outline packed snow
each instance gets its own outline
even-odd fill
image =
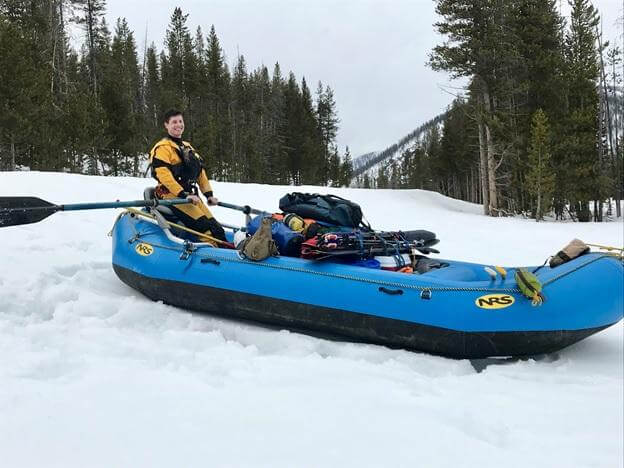
[[[416,467],[555,467],[621,467],[623,463],[623,328],[621,323],[558,353],[527,359],[455,360],[378,346],[326,340],[194,313],[151,301],[121,282],[112,271],[110,232],[119,209],[58,213],[36,224],[0,229],[0,465],[8,467]],[[622,220],[605,223],[536,223],[529,219],[484,217],[480,206],[453,200],[431,192],[272,186],[251,184],[213,183],[216,195],[224,201],[277,212],[279,198],[290,191],[334,193],[360,203],[369,222],[377,229],[428,229],[440,238],[441,257],[501,265],[538,265],[575,237],[597,244],[620,246],[624,243]],[[30,172],[0,173],[0,196],[36,196],[57,204],[140,199],[150,180]],[[240,226],[241,213],[215,207],[216,218]]]

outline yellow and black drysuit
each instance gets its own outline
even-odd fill
[[[152,175],[159,183],[155,191],[158,199],[184,198],[192,194],[197,195],[197,184],[199,189],[207,198],[214,195],[200,157],[189,143],[180,139],[169,136],[158,141],[150,151],[150,161],[152,168]],[[226,240],[224,230],[203,202],[197,205],[189,204],[171,206],[172,210],[185,225],[191,229],[202,232],[224,241]]]

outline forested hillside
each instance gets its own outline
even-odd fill
[[[623,191],[624,101],[622,94],[622,49],[615,43],[610,45],[600,34],[600,17],[589,0],[570,0],[570,18],[562,17],[555,0],[484,1],[478,0],[436,0],[436,9],[441,19],[435,27],[445,40],[430,53],[430,67],[469,81],[466,92],[454,101],[441,126],[433,126],[397,159],[380,168],[374,180],[359,179],[357,185],[381,188],[420,188],[434,190],[453,197],[483,204],[485,213],[494,216],[525,213],[540,220],[547,212],[581,221],[602,220],[603,212],[610,216],[621,216],[619,202],[615,214],[602,204],[608,199],[621,200]]]
[[[137,175],[145,165],[145,157],[151,146],[162,134],[162,115],[169,107],[184,110],[187,131],[184,136],[200,150],[212,178],[231,181],[294,184],[344,184],[343,169],[336,144],[338,118],[332,89],[319,82],[313,92],[304,79],[298,80],[293,72],[284,74],[277,62],[270,73],[265,65],[250,71],[242,53],[230,71],[213,25],[205,35],[200,27],[191,33],[187,16],[177,7],[172,15],[164,37],[165,49],[159,52],[153,44],[139,53],[135,36],[122,18],[111,29],[104,19],[105,0],[1,0],[0,9],[0,169],[9,170],[22,167],[38,170],[66,171],[105,175]],[[76,52],[69,41],[70,28],[79,28],[84,41]]]
[[[305,78],[281,71],[279,64],[249,70],[242,53],[229,67],[215,29],[189,31],[188,16],[176,7],[165,32],[163,51],[153,44],[138,51],[136,38],[123,17],[112,28],[104,22],[105,0],[0,0],[0,170],[24,169],[62,171],[104,175],[137,175],[145,169],[147,151],[163,133],[161,117],[166,108],[179,108],[185,113],[186,139],[192,142],[203,156],[211,178],[224,181],[278,184],[426,189],[483,205],[485,215],[498,216],[522,213],[540,220],[547,214],[582,221],[621,216],[620,203],[604,203],[623,200],[624,112],[622,38],[602,38],[599,13],[588,0],[569,0],[565,15],[558,0],[434,0],[439,21],[431,27],[443,37],[430,53],[427,65],[467,84],[450,107],[426,123],[415,122],[415,130],[400,141],[357,160],[354,170],[348,146],[341,155],[336,145],[339,122],[336,100],[332,88],[319,82],[311,89]],[[82,42],[78,50],[70,43],[68,30],[79,29]],[[413,96],[406,105],[417,105],[418,96]]]

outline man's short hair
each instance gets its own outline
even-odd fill
[[[169,109],[164,113],[163,118],[163,123],[168,123],[171,118],[178,115],[183,115],[182,111],[175,109]]]

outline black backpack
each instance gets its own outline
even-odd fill
[[[286,195],[279,200],[279,209],[286,213],[293,213],[305,218],[310,218],[315,220],[333,225],[356,228],[362,225],[370,227],[362,223],[363,214],[359,205],[348,200],[335,195],[306,194],[294,192]]]

